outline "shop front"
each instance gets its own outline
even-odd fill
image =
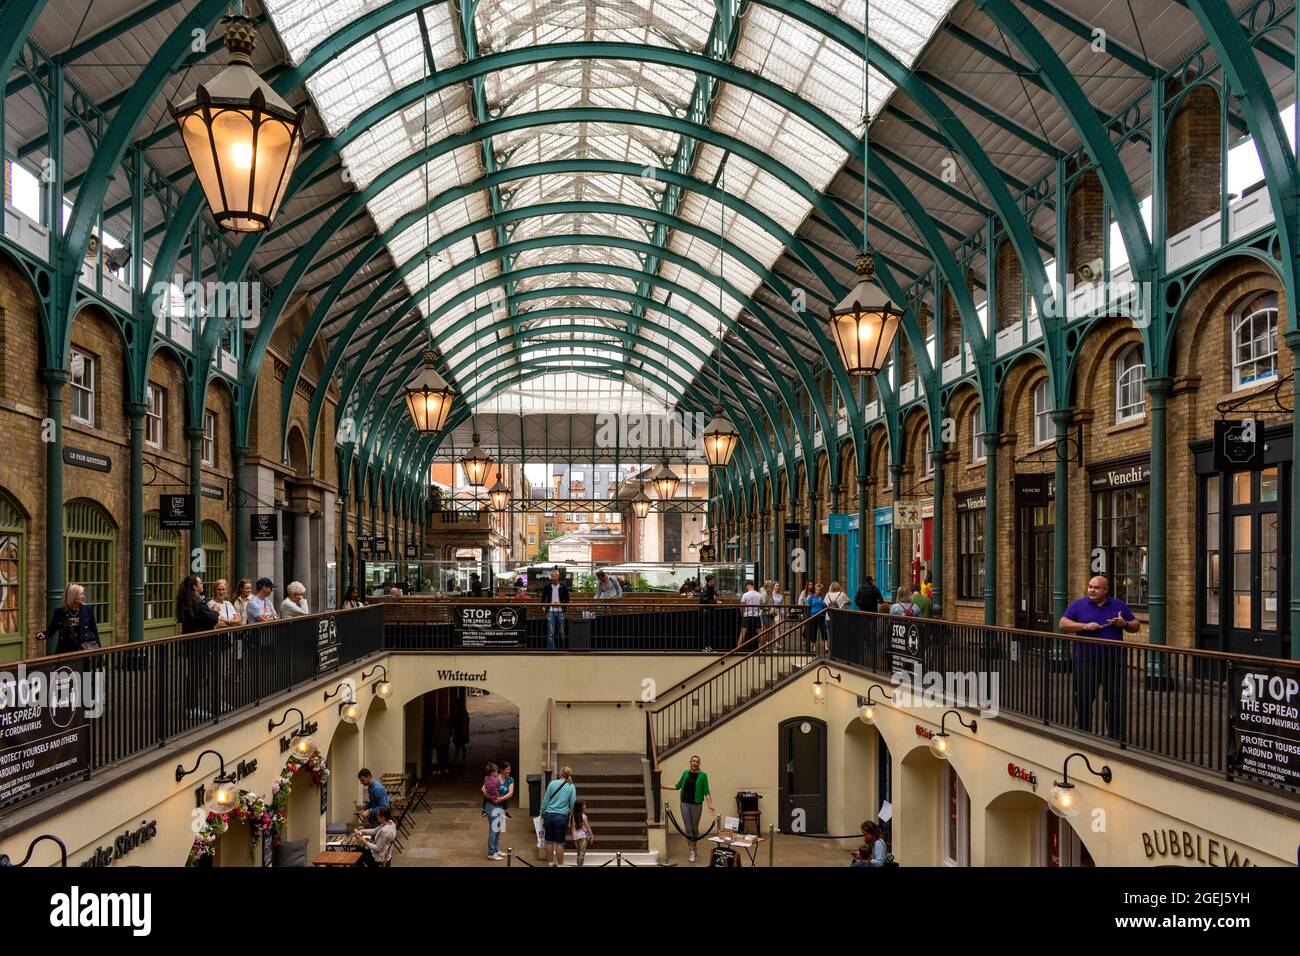
[[[1142,454],[1095,464],[1088,468],[1091,518],[1090,573],[1107,575],[1110,582],[1110,593],[1127,604],[1136,614],[1145,614],[1148,606],[1148,553],[1150,462],[1149,456]]]
[[[1197,647],[1267,657],[1289,657],[1291,639],[1288,616],[1290,539],[1291,425],[1261,429],[1262,447],[1247,467],[1224,468],[1223,455],[1216,456],[1212,439],[1193,443],[1197,484]]]
[[[1015,595],[1015,627],[1023,629],[1053,632],[1055,625],[1052,614],[1052,568],[1055,526],[1055,479],[1051,474],[1019,475],[1014,476],[1015,535],[1016,547]]]

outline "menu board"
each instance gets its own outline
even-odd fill
[[[84,673],[65,666],[51,672],[19,670],[16,676],[8,673],[0,674],[0,807],[28,794],[85,774],[90,770],[90,749],[89,716],[103,708],[103,674],[91,672]]]

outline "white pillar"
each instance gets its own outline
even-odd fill
[[[293,555],[294,572],[297,579],[308,585],[309,597],[313,592],[316,576],[316,568],[312,559],[313,550],[311,545],[312,523],[309,513],[286,513],[286,519],[294,521]],[[318,610],[318,605],[309,601],[309,606],[313,612]],[[287,580],[284,585],[289,585]]]

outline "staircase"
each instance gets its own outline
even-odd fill
[[[802,618],[779,623],[760,634],[758,649],[733,650],[679,684],[675,697],[647,713],[647,755],[655,766],[661,758],[681,749],[698,736],[794,679],[816,658],[807,652],[804,637],[806,620]]]
[[[646,776],[643,771],[643,759],[640,754],[574,754],[560,757],[560,765],[570,765],[574,774],[578,799],[586,803],[586,812],[596,838],[592,852],[648,852]],[[577,850],[570,839],[565,846],[570,850]]]

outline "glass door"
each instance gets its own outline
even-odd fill
[[[1227,476],[1230,483],[1226,542],[1230,557],[1227,563],[1228,580],[1222,581],[1228,605],[1226,634],[1228,651],[1265,656],[1281,656],[1281,624],[1283,616],[1280,567],[1281,547],[1280,469],[1276,465],[1257,471],[1237,472]]]

